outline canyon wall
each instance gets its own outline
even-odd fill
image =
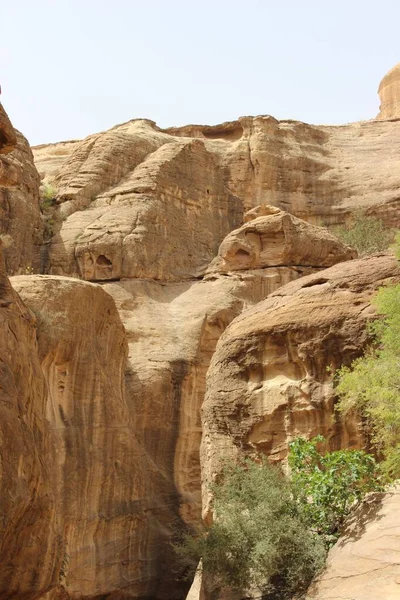
[[[374,313],[370,298],[381,284],[400,277],[395,259],[390,254],[357,261],[355,252],[318,224],[343,222],[359,206],[397,226],[399,221],[399,122],[383,120],[332,127],[277,120],[270,116],[248,117],[213,127],[192,125],[162,130],[149,120],[135,120],[81,140],[35,147],[36,172],[28,142],[13,129],[2,108],[0,116],[0,245],[6,263],[0,270],[2,337],[0,345],[2,370],[1,490],[0,596],[6,600],[171,600],[184,598],[190,584],[183,577],[185,569],[170,544],[182,532],[200,522],[202,505],[207,514],[209,482],[217,475],[221,458],[260,451],[279,461],[285,456],[288,439],[295,435],[324,433],[331,448],[360,446],[364,438],[357,420],[334,421],[333,369],[359,355],[367,342],[366,325]],[[48,207],[40,199],[39,180],[52,187]]]

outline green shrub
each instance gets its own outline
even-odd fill
[[[43,203],[50,202],[54,200],[56,198],[57,192],[56,188],[51,185],[47,183],[43,183],[41,186],[40,190],[40,194],[42,202]]]
[[[372,436],[372,441],[378,451],[382,453],[384,458],[383,467],[389,477],[398,478],[400,474],[400,373],[399,365],[400,355],[400,285],[392,285],[380,289],[374,302],[378,311],[384,318],[373,323],[371,329],[375,337],[375,342],[364,355],[353,362],[350,368],[342,367],[337,374],[337,390],[340,400],[338,406],[339,410],[345,414],[354,409],[358,411],[364,418]]]
[[[277,468],[272,467],[265,461],[260,465],[246,459],[241,465],[229,465],[223,470],[221,483],[213,486],[215,519],[213,524],[194,537],[187,535],[176,549],[184,557],[192,559],[195,565],[201,558],[203,571],[221,586],[228,586],[242,590],[256,587],[266,599],[284,600],[306,589],[315,573],[322,567],[325,559],[325,548],[320,538],[304,525],[298,504],[292,493],[290,483]]]
[[[322,436],[318,436],[309,441],[299,438],[289,444],[289,464],[291,471],[293,491],[297,500],[300,512],[307,526],[319,534],[328,548],[336,542],[345,520],[356,504],[362,500],[366,493],[382,489],[379,469],[373,457],[361,450],[340,450],[327,453],[323,455],[317,450],[317,444],[325,441]]]
[[[361,209],[354,212],[348,225],[334,228],[334,233],[346,244],[357,250],[359,256],[364,256],[388,249],[393,241],[394,235],[394,230],[387,227],[380,219],[367,215]]]

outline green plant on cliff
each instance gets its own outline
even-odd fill
[[[258,590],[264,600],[285,600],[305,590],[316,573],[323,566],[328,548],[334,543],[347,516],[369,491],[382,489],[378,468],[373,457],[362,451],[343,450],[321,454],[316,446],[325,440],[319,436],[309,441],[300,438],[291,443],[289,452],[290,478],[264,460],[259,463],[246,459],[240,464],[228,464],[222,472],[219,483],[212,485],[214,520],[211,526],[207,526],[195,536],[186,535],[176,548],[183,558],[191,560],[194,567],[202,560],[202,570],[218,587],[228,586],[241,590]]]
[[[292,488],[304,521],[311,530],[319,534],[327,549],[336,542],[345,520],[354,508],[364,497],[368,492],[381,490],[382,486],[379,468],[372,456],[361,450],[340,450],[321,454],[316,447],[326,441],[322,436],[318,436],[309,441],[302,438],[298,438],[289,444],[289,465],[291,469]]]
[[[342,366],[337,375],[337,392],[340,399],[338,407],[345,414],[354,409],[362,416],[371,435],[371,439],[376,449],[384,458],[382,466],[389,478],[400,478],[400,285],[390,285],[380,289],[374,301],[377,311],[383,318],[371,324],[371,330],[374,335],[374,342],[363,356],[355,360],[350,367]],[[399,239],[396,246],[399,247]]]
[[[372,216],[368,216],[363,210],[358,210],[353,213],[350,221],[347,225],[334,228],[334,233],[346,244],[356,249],[360,256],[364,256],[388,249],[394,238],[394,230],[385,226],[382,220]]]
[[[325,557],[325,548],[320,538],[305,526],[288,479],[276,468],[272,467],[265,461],[261,465],[245,459],[242,464],[226,466],[221,475],[221,482],[212,487],[214,502],[214,522],[195,537],[187,535],[177,549],[180,554],[193,560],[195,566],[201,558],[203,572],[221,586],[229,586],[243,590],[258,588],[264,598],[279,600],[290,598],[296,593],[306,589],[316,571],[322,567]]]

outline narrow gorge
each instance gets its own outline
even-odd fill
[[[215,126],[192,125],[162,129],[150,120],[136,119],[83,139],[31,147],[23,135],[14,129],[0,104],[0,368],[0,447],[0,599],[10,600],[184,600],[192,584],[171,543],[209,516],[210,486],[223,459],[263,453],[274,463],[285,459],[291,438],[324,434],[331,449],[363,447],[363,431],[357,419],[335,417],[334,371],[362,354],[369,341],[368,324],[375,312],[371,299],[381,285],[400,281],[400,269],[392,251],[361,258],[332,232],[359,208],[394,228],[400,227],[400,64],[385,77],[380,85],[381,109],[376,119],[340,126],[317,126],[295,121],[279,121],[270,116],[245,117]],[[400,528],[394,517],[400,499],[395,491],[383,501],[380,549],[366,550],[376,542],[376,523],[366,527],[365,558],[360,558],[360,548],[352,546],[346,559],[335,546],[326,575],[309,590],[314,599],[377,600],[376,589],[388,590],[385,599],[400,597]],[[369,590],[367,572],[375,568],[374,590]],[[335,577],[341,590],[335,597],[331,583]],[[203,588],[201,600],[211,600]]]

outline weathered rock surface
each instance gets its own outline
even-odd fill
[[[245,218],[247,222],[238,229],[231,232],[222,243],[217,256],[207,270],[208,273],[217,272],[227,272],[289,265],[303,267],[324,268],[356,257],[357,253],[345,245],[326,229],[308,223],[274,207],[264,206],[250,211],[252,217],[249,221],[249,212]],[[261,212],[263,216],[255,216]]]
[[[39,198],[39,185],[40,179],[33,162],[33,156],[27,140],[18,132],[14,130],[1,104],[0,105],[0,234],[11,236],[12,242],[8,248],[3,247],[5,263],[8,273],[24,272],[26,268],[40,269],[40,249],[43,227],[40,215]]]
[[[3,107],[0,102],[0,154],[6,154],[12,151],[15,147],[17,142],[16,137],[15,131]]]
[[[125,178],[151,153],[162,146],[197,139],[213,154],[220,168],[222,180],[230,192],[241,199],[246,210],[261,204],[274,205],[310,222],[318,224],[343,222],[350,211],[357,207],[376,210],[381,217],[399,225],[397,212],[392,209],[398,205],[400,137],[400,122],[371,121],[342,126],[315,126],[295,121],[278,121],[271,116],[242,117],[237,121],[212,127],[192,126],[162,130],[150,121],[132,121],[86,139],[80,142],[52,144],[34,149],[41,174],[51,180],[58,189],[58,196],[66,215],[91,204],[95,198],[112,188],[115,196],[119,187],[124,191]]]
[[[165,145],[151,154],[138,167],[133,169],[117,187],[112,187],[96,199],[87,210],[75,212],[66,220],[59,234],[54,238],[50,254],[50,271],[57,274],[68,274],[92,281],[101,281],[125,278],[139,278],[169,280],[192,279],[203,275],[209,263],[215,255],[222,239],[241,222],[242,208],[240,200],[227,191],[214,157],[199,140],[189,140]]]
[[[155,591],[158,581],[148,581],[155,558],[160,562],[163,543],[160,520],[167,531],[176,518],[175,511],[170,508],[175,492],[163,487],[160,471],[146,457],[135,436],[135,426],[126,402],[124,377],[127,353],[125,333],[113,300],[101,287],[74,279],[43,276],[22,276],[13,278],[13,286],[36,316],[39,358],[47,389],[42,411],[55,449],[50,452],[42,451],[41,460],[50,467],[44,483],[51,488],[55,497],[55,509],[59,525],[55,532],[58,546],[49,552],[54,563],[59,564],[59,573],[52,573],[53,598],[95,598],[106,595],[111,598],[125,590],[126,597],[140,597]],[[51,524],[47,514],[36,514],[37,526],[46,532]],[[36,545],[35,551],[38,556],[36,567],[37,577],[41,576],[41,547]],[[21,594],[33,591],[24,579],[19,586]],[[0,570],[0,589],[7,590],[6,583]],[[43,586],[38,590],[43,593],[47,589]]]
[[[332,382],[334,371],[343,364],[348,364],[360,354],[367,341],[366,324],[374,313],[371,301],[372,294],[387,281],[400,276],[396,260],[392,255],[378,255],[370,258],[343,263],[288,284],[234,320],[219,340],[208,371],[206,397],[203,407],[203,432],[201,456],[204,488],[204,508],[207,509],[207,484],[218,471],[221,459],[244,453],[263,452],[274,460],[281,460],[286,454],[288,440],[294,436],[324,434],[330,447],[356,447],[362,439],[356,422],[349,419],[343,422],[333,417],[334,394]]]
[[[0,483],[0,598],[18,598],[18,593],[30,591],[26,598],[33,598],[36,592],[47,589],[61,566],[58,533],[60,529],[54,494],[55,483],[52,479],[56,462],[54,447],[46,417],[46,386],[37,351],[35,319],[11,287],[6,276],[2,257],[0,267],[0,364],[1,374],[0,397],[0,452],[1,456]]]
[[[386,600],[397,600],[400,596],[400,525],[399,521],[400,493],[398,489],[392,492],[371,496],[360,506],[351,518],[343,535],[329,553],[326,568],[311,587],[307,596],[307,600],[375,600],[382,598]]]
[[[386,256],[344,264],[310,276],[312,272],[354,255],[327,232],[265,205],[283,208],[311,223],[342,222],[355,206],[365,206],[398,225],[400,123],[381,121],[338,127],[319,127],[267,117],[245,118],[213,127],[192,126],[162,130],[151,121],[136,120],[81,140],[35,148],[40,177],[56,188],[57,226],[39,264],[36,251],[42,239],[37,174],[24,138],[18,135],[17,150],[0,159],[0,224],[16,239],[7,256],[9,272],[30,267],[53,275],[12,278],[30,313],[0,273],[0,291],[4,290],[3,335],[0,345],[5,372],[5,413],[0,424],[3,464],[0,510],[4,504],[4,534],[0,541],[0,596],[6,600],[124,600],[128,599],[179,600],[187,590],[169,543],[176,533],[200,519],[201,503],[200,441],[202,430],[200,411],[206,387],[206,373],[212,359],[204,418],[203,473],[205,483],[216,473],[220,456],[259,450],[281,460],[290,435],[324,433],[332,446],[360,444],[360,432],[355,422],[332,423],[332,375],[325,370],[357,357],[366,341],[365,325],[371,315],[370,296],[387,278],[399,276],[394,258]],[[218,339],[236,316],[214,355]],[[271,298],[240,315],[273,291]],[[11,148],[7,132],[4,148]]]
[[[378,92],[381,100],[380,111],[376,119],[384,120],[387,119],[400,119],[400,62],[387,73],[380,83]]]

